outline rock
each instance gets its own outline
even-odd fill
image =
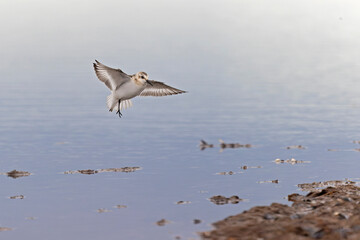
[[[360,239],[360,204],[356,204],[360,202],[360,188],[350,182],[346,185],[338,185],[335,187],[328,187],[322,190],[316,189],[305,196],[297,194],[288,195],[288,199],[293,202],[292,206],[276,203],[274,203],[269,206],[260,206],[254,207],[240,214],[228,217],[222,220],[212,224],[216,228],[211,231],[200,233],[201,239],[234,239],[249,240],[255,239],[286,240],[325,239],[329,240],[342,239]]]

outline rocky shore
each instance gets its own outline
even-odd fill
[[[360,188],[356,186],[353,182],[345,182],[345,183],[322,189],[313,189],[306,195],[292,194],[288,196],[289,201],[293,202],[291,206],[277,203],[274,203],[269,206],[260,206],[254,207],[249,210],[237,215],[228,217],[213,224],[215,229],[211,231],[200,233],[201,239],[226,240],[258,240],[262,239],[291,240],[320,239],[334,240],[337,239],[349,239],[351,240],[360,239]]]

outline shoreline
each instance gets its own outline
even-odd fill
[[[360,187],[356,186],[354,182],[346,182],[341,184],[320,189],[313,189],[306,195],[301,195],[296,193],[288,195],[288,200],[293,202],[291,206],[278,203],[273,203],[268,206],[257,206],[236,215],[228,217],[212,224],[215,228],[209,231],[200,233],[201,238],[205,240],[233,240],[240,239],[245,240],[262,239],[293,240],[316,239],[360,239]]]

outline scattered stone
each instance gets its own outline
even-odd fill
[[[159,226],[165,226],[167,224],[171,223],[171,222],[165,219],[162,219],[158,221],[155,223]]]
[[[201,141],[199,147],[200,147],[200,151],[201,149],[202,151],[207,148],[212,148],[215,146],[212,144],[208,144],[206,141],[202,140]]]
[[[128,207],[126,205],[117,205],[113,207],[119,209],[126,208]]]
[[[93,170],[90,169],[86,170],[78,170],[79,173],[84,174],[85,174],[89,175],[98,173],[98,171],[97,170]]]
[[[230,172],[221,172],[215,174],[217,175],[232,175],[236,173],[232,171],[228,171]]]
[[[347,180],[334,180],[321,182],[305,183],[296,185],[303,191],[313,191],[313,192],[317,191],[321,191],[321,188],[330,187],[335,187],[345,185],[354,185],[356,182],[349,180],[345,179]]]
[[[73,170],[65,171],[64,174],[75,174],[77,173],[90,175],[93,174],[107,172],[124,172],[128,173],[130,172],[134,172],[141,169],[140,167],[124,167],[122,168],[111,168],[96,170],[86,169],[88,170]]]
[[[286,149],[303,149],[301,150],[305,149],[305,147],[301,145],[293,145],[291,146],[287,146]]]
[[[90,175],[98,173],[98,171],[96,170],[88,169],[86,170],[70,170],[63,173],[66,174],[74,174],[78,173],[83,174]]]
[[[216,195],[218,196],[214,196],[209,199],[212,202],[217,205],[222,205],[231,203],[232,204],[236,204],[244,200],[235,195],[228,198],[224,196],[220,195]]]
[[[257,182],[261,184],[264,183],[273,183],[278,184],[279,182],[279,180],[277,179],[275,180],[261,181]]]
[[[242,170],[245,170],[253,168],[262,168],[262,166],[248,166],[245,165],[240,167]]]
[[[219,139],[221,151],[226,148],[249,148],[254,147],[250,144],[246,144],[232,143],[225,143],[223,140]]]
[[[199,219],[194,219],[193,222],[195,224],[200,224],[202,221]]]
[[[13,171],[8,172],[4,173],[0,173],[2,175],[7,175],[7,176],[15,179],[21,177],[30,176],[31,174],[30,172],[22,171],[13,170]]]
[[[310,163],[310,161],[307,161],[297,160],[294,158],[283,160],[278,158],[273,161],[274,162],[277,164],[285,163],[289,163],[293,165],[295,164],[304,163]]]
[[[112,211],[105,208],[101,208],[96,211],[99,213],[111,212]]]
[[[179,201],[175,203],[178,205],[189,204],[192,202],[188,201]]]
[[[130,172],[134,172],[141,169],[140,167],[125,167],[121,168],[113,168],[101,169],[98,171],[99,173],[104,172],[124,172],[128,173]]]
[[[292,239],[300,240],[304,239],[327,239],[331,240],[340,239],[360,239],[360,198],[360,188],[352,184],[340,185],[310,192],[306,196],[295,194],[288,195],[288,199],[293,202],[292,207],[284,204],[274,203],[269,206],[260,206],[254,207],[240,214],[228,217],[212,225],[216,228],[211,231],[200,233],[201,239],[240,239],[244,240],[257,239],[285,240]],[[329,182],[339,182],[337,181],[326,181]]]
[[[24,199],[24,196],[22,195],[18,195],[9,197],[11,199]]]

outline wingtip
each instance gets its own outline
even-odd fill
[[[174,94],[181,94],[188,93],[188,91],[181,90],[178,92]]]
[[[93,63],[94,70],[97,71],[98,69],[98,65],[95,63]]]

